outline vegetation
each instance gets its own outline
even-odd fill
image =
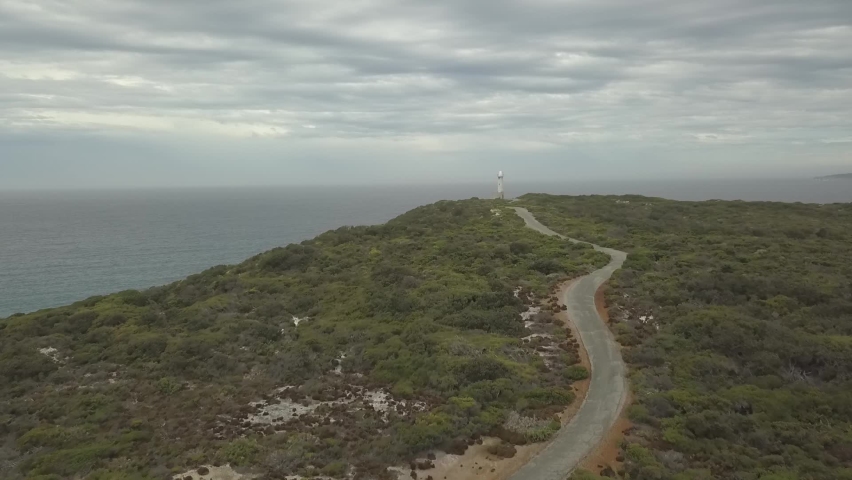
[[[586,375],[577,367],[576,345],[546,310],[534,318],[548,334],[562,339],[558,353],[542,356],[540,344],[522,340],[528,333],[520,314],[545,297],[556,283],[602,266],[608,259],[590,248],[533,233],[500,202],[472,199],[420,207],[382,226],[341,228],[305,242],[266,252],[235,266],[219,266],[164,287],[91,298],[69,306],[0,319],[0,478],[60,479],[64,478],[125,479],[165,478],[201,465],[226,463],[258,469],[272,479],[294,474],[342,476],[353,468],[357,477],[385,475],[387,465],[399,465],[432,448],[462,449],[488,432],[518,442],[543,440],[553,433],[552,414],[574,400],[569,383]],[[540,423],[540,427],[523,434],[504,426],[510,415]],[[835,349],[845,348],[842,337],[836,337]]]
[[[848,204],[824,205],[730,202],[680,202],[633,196],[561,197],[529,194],[520,201],[542,222],[558,232],[630,252],[623,269],[615,274],[607,294],[612,326],[625,350],[636,400],[628,411],[636,426],[624,442],[625,469],[622,478],[665,480],[833,480],[852,479],[852,227],[852,207]],[[599,478],[587,472],[576,472],[574,479]]]

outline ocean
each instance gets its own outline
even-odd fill
[[[380,224],[415,207],[444,199],[489,198],[495,188],[491,183],[474,184],[328,187],[278,187],[166,190],[88,191],[0,191],[0,317],[71,303],[95,295],[165,284],[216,265],[236,263],[270,248],[309,239],[325,231],[346,225]],[[682,200],[717,199],[821,203],[852,202],[852,182],[803,180],[699,181],[506,183],[506,193],[512,197],[530,192],[562,194],[638,194]]]

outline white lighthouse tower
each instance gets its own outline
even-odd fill
[[[497,197],[500,199],[504,199],[503,171],[499,171],[498,173],[497,182]]]

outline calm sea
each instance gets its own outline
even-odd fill
[[[264,188],[66,192],[0,192],[0,317],[69,303],[94,295],[164,284],[215,265],[240,262],[250,256],[273,247],[298,242],[339,226],[382,223],[414,207],[443,199],[486,198],[492,195],[492,183],[476,185]],[[639,194],[683,200],[732,199],[821,203],[852,202],[852,182],[793,180],[781,181],[630,182],[507,184],[507,193],[514,196],[529,192],[568,194]]]

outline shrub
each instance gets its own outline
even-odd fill
[[[583,366],[579,365],[575,365],[567,368],[563,370],[562,375],[567,379],[573,381],[579,381],[583,380],[588,379],[590,375],[588,370]]]
[[[486,357],[474,359],[460,365],[457,370],[461,376],[468,383],[472,383],[485,380],[494,380],[508,376],[509,370],[507,366],[497,359]]]
[[[546,426],[534,429],[526,432],[527,439],[532,443],[536,443],[545,441],[549,439],[559,431],[562,425],[557,421],[552,421]]]
[[[558,262],[552,259],[540,259],[535,261],[531,264],[531,268],[542,273],[546,275],[559,272],[563,270],[562,265]]]
[[[222,449],[221,454],[227,462],[237,466],[255,464],[261,451],[261,448],[255,440],[246,438],[240,438],[227,445]]]
[[[345,462],[341,461],[336,461],[327,465],[320,470],[324,475],[332,477],[340,477],[345,475],[348,466]]]
[[[521,255],[532,252],[533,248],[529,244],[522,242],[511,242],[509,245],[509,249],[512,254],[517,255]]]
[[[164,377],[159,380],[157,384],[157,388],[162,394],[167,395],[172,395],[180,390],[182,387],[181,383],[173,377]]]
[[[487,452],[500,458],[511,458],[515,456],[517,452],[516,446],[503,442],[502,443],[495,445],[490,446],[487,448]]]

